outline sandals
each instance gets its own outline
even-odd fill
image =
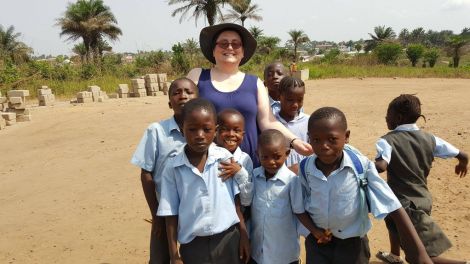
[[[387,263],[392,264],[403,264],[404,262],[402,258],[401,257],[388,252],[380,251],[378,251],[378,252],[376,255],[377,258]]]

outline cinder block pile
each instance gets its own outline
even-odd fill
[[[14,113],[16,114],[16,121],[21,122],[27,121],[31,121],[31,116],[30,109],[26,107],[26,97],[30,95],[28,90],[11,90],[7,92],[8,99],[8,101],[9,99],[7,112]],[[6,118],[4,118],[8,120],[7,121],[11,121],[11,118],[10,120]],[[8,126],[8,122],[7,123]]]
[[[1,115],[3,120],[5,120],[5,124],[6,126],[10,126],[16,124],[16,113],[12,112],[2,112]]]
[[[7,97],[3,97],[0,91],[0,112],[5,110],[6,109],[8,100]]]
[[[129,97],[129,89],[128,84],[119,84],[118,87],[117,91],[116,91],[120,99],[121,98],[125,98]]]
[[[161,95],[159,84],[158,79],[158,74],[147,74],[144,79],[145,81],[145,86],[147,91],[147,95],[150,96],[154,96]]]
[[[167,95],[169,86],[170,86],[170,83],[168,82],[167,75],[166,73],[159,73],[161,74],[157,74],[159,86],[160,91],[161,91],[165,94],[163,95]]]
[[[133,97],[143,97],[147,96],[147,91],[145,87],[145,80],[143,79],[131,79],[132,92]]]
[[[53,105],[55,101],[55,97],[51,89],[47,86],[40,86],[42,87],[38,89],[38,94],[39,106],[44,106]]]
[[[88,103],[93,102],[93,100],[92,93],[87,91],[77,92],[77,103]]]
[[[94,102],[102,102],[107,99],[108,99],[108,97],[105,91],[101,91],[101,89],[99,86],[93,85],[92,86],[88,86],[88,91],[92,93],[92,98]]]

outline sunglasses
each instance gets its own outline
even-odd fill
[[[240,42],[230,42],[225,41],[221,42],[216,42],[216,45],[221,48],[223,49],[227,49],[230,45],[234,50],[237,49],[238,49],[242,47],[242,43]]]

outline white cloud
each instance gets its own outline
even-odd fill
[[[463,8],[470,8],[470,0],[449,0],[445,1],[443,5],[442,4],[443,9],[448,10],[457,10]]]

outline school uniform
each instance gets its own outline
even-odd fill
[[[420,130],[416,124],[404,124],[399,126],[378,140],[376,144],[377,154],[377,158],[381,158],[388,163],[387,172],[387,177],[388,183],[401,203],[413,223],[418,234],[426,249],[428,255],[432,257],[440,255],[452,246],[452,244],[438,225],[434,221],[431,217],[432,200],[432,196],[427,187],[427,177],[430,171],[434,157],[447,158],[455,157],[459,154],[459,150],[447,142],[431,134]],[[398,237],[398,232],[392,220],[387,218],[386,221],[389,232],[394,232]]]
[[[284,164],[273,177],[267,180],[264,168],[260,166],[253,171],[253,182],[254,186],[253,195],[253,200],[251,208],[251,236],[252,257],[257,264],[286,264],[298,261],[300,249],[299,242],[299,236],[297,233],[297,218],[295,214],[305,213],[302,196],[300,180],[298,176],[288,169]]]
[[[274,115],[280,111],[281,106],[280,101],[275,100],[270,96],[268,94],[270,106],[273,114]]]
[[[231,159],[232,155],[225,149],[212,144],[208,150],[208,157],[202,173],[190,163],[184,151],[169,160],[163,172],[161,198],[157,216],[178,216],[178,241],[180,245],[180,252],[184,263],[239,263],[239,243],[240,235],[235,225],[240,222],[235,207],[235,197],[239,192],[238,186],[233,178],[223,181],[219,176],[219,162]]]
[[[315,165],[316,155],[310,156],[305,164],[305,176],[300,178],[304,195],[305,208],[318,228],[329,229],[333,236],[332,241],[326,244],[318,244],[311,233],[307,238],[305,243],[307,255],[307,263],[321,264],[326,263],[355,263],[359,264],[368,263],[370,256],[367,234],[371,227],[371,223],[366,212],[360,210],[363,197],[359,193],[359,185],[354,164],[349,155],[343,149],[343,158],[339,168],[326,177]],[[367,193],[370,213],[377,219],[382,219],[388,214],[400,208],[401,204],[383,179],[379,176],[374,164],[361,154],[356,153],[365,171],[365,176],[368,180]]]
[[[186,141],[181,132],[174,118],[172,117],[162,121],[150,124],[144,133],[131,160],[131,163],[147,171],[152,172],[153,181],[155,182],[157,201],[159,200],[161,186],[162,172],[167,161],[170,157],[174,156],[182,150]],[[168,242],[166,238],[166,233],[164,223],[160,228],[164,230],[164,234],[158,238],[155,236],[155,232],[151,232],[150,247],[150,258],[149,263],[169,263],[170,259],[168,246]]]
[[[278,111],[275,115],[275,118],[288,129],[298,138],[306,143],[308,140],[308,134],[307,136],[309,115],[299,111],[299,113],[293,120],[289,121],[284,120],[280,115]],[[301,163],[299,162],[306,157],[298,153],[293,149],[291,149],[290,153],[286,160],[286,165],[289,167],[295,164]]]
[[[240,190],[240,199],[241,205],[246,206],[250,206],[252,199],[253,184],[251,178],[253,170],[253,163],[251,159],[248,154],[242,151],[240,147],[237,147],[233,154],[234,161],[241,165],[242,169],[233,176]]]

